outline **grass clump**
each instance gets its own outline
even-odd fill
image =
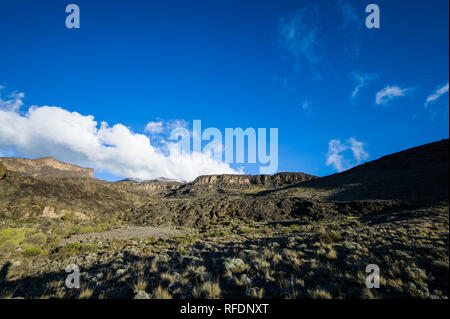
[[[218,282],[207,281],[199,285],[194,287],[192,291],[192,295],[196,298],[211,299],[217,299],[221,297],[221,289],[218,283]]]
[[[328,244],[330,244],[341,241],[342,239],[342,237],[339,232],[335,231],[336,230],[324,231],[322,230],[317,233],[315,237],[316,241]]]
[[[249,195],[253,195],[258,194],[262,192],[268,190],[264,187],[260,186],[255,186],[253,187],[252,187],[243,191],[244,194]]]
[[[332,297],[330,293],[323,289],[319,288],[316,289],[308,290],[309,296],[314,299],[332,299]]]
[[[23,256],[26,257],[30,257],[37,256],[45,254],[45,251],[42,249],[38,247],[32,247],[30,248],[26,248],[22,253]]]
[[[69,256],[81,254],[89,252],[94,250],[96,248],[91,244],[71,243],[70,243],[58,249],[57,253],[63,256]]]
[[[153,291],[152,296],[153,299],[172,299],[172,295],[169,293],[167,289],[160,285]]]

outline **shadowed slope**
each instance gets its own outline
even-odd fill
[[[375,200],[406,200],[414,202],[425,202],[430,203],[439,201],[448,200],[449,143],[448,139],[413,148],[386,156],[381,158],[358,166],[343,172],[302,183],[295,191],[300,192],[306,188],[313,190],[317,193],[317,198],[334,201]]]

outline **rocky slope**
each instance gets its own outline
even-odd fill
[[[145,205],[131,209],[127,215],[127,220],[146,225],[204,225],[223,221],[232,218],[252,219],[256,221],[281,221],[307,216],[318,219],[327,216],[349,215],[360,216],[433,205],[438,205],[442,202],[448,203],[448,139],[387,156],[341,173],[321,178],[316,178],[304,174],[294,175],[293,183],[274,186],[269,181],[278,180],[281,174],[270,177],[246,176],[241,177],[230,175],[200,177],[191,184],[182,185],[179,189],[161,199],[150,199]],[[297,178],[304,181],[296,184]]]
[[[390,155],[339,174],[318,178],[304,174],[283,173],[272,176],[204,176],[191,183],[125,181],[112,183],[89,178],[69,177],[35,177],[7,170],[0,165],[0,298],[431,298],[448,299],[449,258],[448,253],[448,139]],[[65,270],[68,264],[77,264],[82,270],[81,289],[67,289],[64,284],[67,274]],[[365,284],[366,268],[370,264],[379,265],[381,272],[380,289],[368,289]]]
[[[60,217],[71,211],[78,216],[103,220],[119,216],[131,224],[140,225],[197,226],[220,222],[232,218],[252,219],[256,221],[278,221],[307,216],[319,219],[325,215],[336,216],[340,214],[360,216],[392,210],[426,206],[448,201],[448,139],[390,155],[354,168],[344,172],[321,178],[301,173],[281,173],[273,175],[223,175],[201,176],[191,183],[167,182],[133,182],[125,181],[113,183],[85,178],[74,178],[34,177],[8,171],[0,183],[0,214],[20,218],[26,216],[38,217],[43,215]],[[74,167],[61,165],[57,167]]]
[[[194,186],[201,185],[220,185],[233,186],[250,185],[273,186],[271,187],[280,186],[285,186],[293,184],[296,184],[314,179],[316,176],[303,173],[278,173],[273,175],[233,175],[229,174],[219,175],[206,175],[197,177],[191,184]]]
[[[3,164],[8,170],[35,177],[70,177],[89,178],[93,178],[93,169],[89,168],[85,168],[70,164],[58,161],[52,158],[48,157],[33,159],[22,158],[0,157],[0,164]]]
[[[316,179],[303,184],[299,190],[303,192],[306,187],[314,190],[316,197],[334,201],[351,201],[364,199],[371,200],[402,200],[429,204],[433,202],[448,200],[449,154],[449,140],[447,139],[395,153],[355,167],[344,172]]]

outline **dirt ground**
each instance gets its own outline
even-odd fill
[[[148,238],[148,237],[161,239],[165,239],[176,236],[182,236],[186,235],[186,231],[179,230],[167,228],[154,227],[148,226],[127,226],[119,228],[101,232],[97,232],[85,234],[78,234],[62,241],[61,244],[64,245],[71,243],[78,242],[83,242],[97,240],[123,240],[143,238]]]

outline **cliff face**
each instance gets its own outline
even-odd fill
[[[314,179],[317,177],[315,176],[302,173],[278,173],[273,175],[234,175],[230,174],[220,175],[210,175],[200,176],[194,180],[193,185],[230,185],[228,186],[249,185],[274,186],[296,184]]]
[[[85,168],[70,164],[58,161],[49,157],[34,159],[0,157],[0,163],[8,170],[35,177],[70,177],[89,178],[93,178],[93,169],[89,168]]]
[[[184,183],[178,182],[170,182],[158,181],[152,182],[148,181],[142,182],[138,182],[120,181],[113,184],[117,186],[124,190],[131,191],[141,191],[152,192],[157,193],[167,191],[178,189]]]

